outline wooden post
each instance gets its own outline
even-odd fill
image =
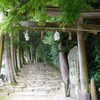
[[[88,72],[87,68],[88,70],[87,65],[86,56],[85,43],[84,35],[77,33],[78,45],[79,60],[80,71],[80,75],[81,87],[81,100],[90,100],[90,94],[87,95],[88,92],[89,94],[89,90],[88,77]],[[80,21],[82,24],[82,19],[79,19],[78,28],[81,28],[79,27]]]
[[[98,100],[97,95],[96,87],[94,79],[91,79],[91,100]]]
[[[62,81],[64,82],[65,96],[66,97],[70,96],[69,95],[69,90],[68,92],[69,84],[69,77],[68,66],[66,57],[64,52],[59,52],[60,68],[61,70]],[[63,47],[63,43],[61,42],[60,42],[58,47],[59,49],[59,50]]]
[[[88,75],[87,66],[86,55],[85,46],[84,35],[77,33],[78,42],[78,46],[79,58],[80,74],[81,86],[81,92],[84,93],[88,93],[89,91],[88,79]]]
[[[1,71],[2,60],[3,50],[3,46],[4,42],[3,44],[4,40],[4,35],[2,34],[0,34],[0,73]]]

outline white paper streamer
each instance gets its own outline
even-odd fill
[[[0,13],[0,23],[2,23],[3,19],[3,15],[4,14]]]
[[[54,40],[56,41],[60,39],[60,34],[56,31],[54,35]]]
[[[24,35],[25,35],[25,40],[28,41],[29,40],[28,29]]]

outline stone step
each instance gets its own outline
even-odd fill
[[[43,92],[15,92],[8,95],[11,96],[46,96],[55,95],[55,93],[51,93]]]
[[[18,73],[19,76],[15,76],[15,78],[18,84],[15,86],[6,85],[1,88],[0,86],[0,91],[1,89],[5,91],[3,94],[4,95],[12,95],[13,97],[13,95],[17,96],[15,95],[20,96],[30,96],[28,95],[32,96],[37,95],[37,96],[42,95],[40,96],[45,95],[51,95],[56,93],[61,87],[60,73],[55,69],[57,68],[54,68],[46,66],[46,64],[40,64],[42,63],[38,64],[32,64],[24,65],[24,66]],[[9,92],[6,91],[11,91],[11,93]]]
[[[39,87],[44,85],[42,84],[29,84],[28,86],[34,87],[38,87],[39,85]]]
[[[10,94],[7,92],[2,92],[4,93],[0,93],[0,96],[6,96]]]
[[[58,84],[62,82],[59,80],[48,80],[44,82],[47,84],[48,83],[52,83],[57,84],[58,82]]]
[[[27,87],[22,90],[24,91],[38,91],[45,92],[49,92],[49,89],[47,89],[44,87],[35,87],[37,88],[33,87],[35,88],[29,87],[31,88]]]
[[[16,81],[19,83],[25,83],[34,84],[32,83],[36,84],[40,84],[51,83],[55,83],[53,84],[59,83],[57,84],[61,83],[61,80],[56,80],[44,79],[27,79],[29,80],[25,79],[17,79]]]
[[[38,91],[45,92],[49,92],[57,90],[61,89],[60,88],[60,86],[52,86],[46,87],[48,86],[43,86],[31,87],[32,86],[28,87],[22,87],[20,86],[18,87],[19,86],[13,88],[14,91],[20,91],[29,92]]]
[[[34,93],[32,92],[16,92],[9,94],[9,96],[33,96]]]
[[[15,86],[12,87],[14,88],[25,88],[26,87],[25,83],[20,83]]]

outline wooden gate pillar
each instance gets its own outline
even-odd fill
[[[80,94],[81,98],[80,96],[81,99],[79,100],[90,100],[89,86],[88,81],[88,71],[86,57],[85,43],[84,35],[79,33],[77,33],[78,47],[79,60],[80,74],[81,89],[81,96]],[[81,22],[82,24],[82,20],[83,19],[79,20],[79,24]],[[81,28],[79,26],[78,24],[78,28]]]
[[[1,70],[2,60],[3,50],[3,46],[4,38],[3,34],[0,34],[0,72],[1,74]]]
[[[79,59],[80,73],[81,87],[81,92],[84,93],[88,93],[89,91],[88,78],[87,64],[86,57],[85,44],[84,39],[84,35],[77,33],[78,43],[78,47]]]

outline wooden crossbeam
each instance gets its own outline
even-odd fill
[[[86,18],[100,18],[100,9],[96,9],[92,11],[88,11],[86,10],[82,12],[81,17]],[[46,14],[50,16],[60,16],[59,11],[60,13],[60,9],[57,7],[46,7]]]
[[[45,25],[43,26],[38,24],[38,22],[34,21],[21,21],[20,24],[25,27],[29,27],[38,28],[61,28],[60,25],[61,27],[61,23],[57,23],[45,22]],[[77,25],[75,24],[68,24],[66,25],[62,26],[65,28],[77,28]]]
[[[54,30],[61,31],[73,31],[74,32],[79,31],[84,32],[91,33],[95,34],[96,32],[100,32],[100,25],[95,25],[85,24],[81,24],[81,27],[83,28],[79,29],[78,29],[76,24],[69,24],[64,26],[64,28],[62,28],[60,27],[61,23],[53,23],[45,22],[45,26],[40,26],[39,27],[38,22],[26,21],[22,22],[20,22],[20,24],[28,29],[30,29],[36,31],[38,30],[39,31],[43,30],[48,31],[56,31]]]
[[[61,23],[53,23],[45,22],[45,25],[44,26],[40,26],[39,27],[38,22],[26,21],[22,22],[20,22],[21,25],[25,27],[29,30],[39,31],[43,30],[48,31],[56,31],[54,30],[61,31],[69,31],[78,32],[76,31],[80,32],[79,31],[81,32],[97,34],[97,32],[100,32],[100,25],[96,25],[82,24],[81,25],[82,28],[80,29],[77,28],[77,24],[68,24],[62,27],[65,27],[63,28],[59,27],[61,26]],[[86,10],[82,12],[81,16],[83,17],[81,18],[100,18],[100,9],[97,9],[91,12]],[[46,7],[46,14],[50,16],[59,16],[60,14],[59,13],[60,11],[58,7]]]

